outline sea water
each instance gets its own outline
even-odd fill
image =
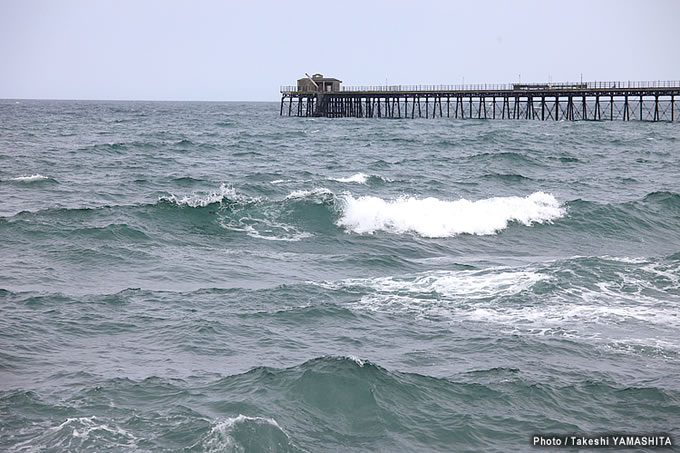
[[[536,434],[667,433],[680,441],[680,127],[676,124],[643,122],[550,122],[505,120],[280,118],[277,103],[79,102],[75,101],[0,101],[0,450],[11,452],[53,451],[142,452],[371,452],[528,451]]]

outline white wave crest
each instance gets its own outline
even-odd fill
[[[201,443],[202,450],[209,452],[246,452],[246,446],[256,451],[289,451],[293,450],[291,439],[273,418],[261,417],[251,417],[240,414],[236,417],[225,419],[216,423]]]
[[[200,193],[185,195],[180,198],[173,194],[159,197],[159,201],[167,201],[182,206],[182,205],[192,207],[204,207],[214,203],[221,203],[225,198],[235,200],[241,198],[236,192],[234,188],[222,183],[218,191],[200,194]]]
[[[334,178],[329,178],[329,179],[340,182],[347,183],[354,183],[365,184],[370,176],[364,173],[360,172],[348,177]]]
[[[293,199],[308,198],[306,197],[319,196],[330,195],[333,193],[329,189],[322,187],[317,188],[310,190],[300,190],[294,191],[285,197],[286,200]]]
[[[363,368],[366,364],[368,361],[353,355],[350,355],[346,357],[351,360],[355,363],[360,367]]]
[[[366,184],[371,177],[379,179],[385,182],[391,182],[392,180],[388,178],[375,174],[370,175],[362,172],[360,172],[353,175],[346,177],[339,177],[337,178],[331,177],[327,179],[331,180],[346,183],[351,183]]]
[[[253,417],[240,414],[237,417],[227,418],[217,423],[212,429],[212,431],[222,431],[227,430],[233,427],[234,425],[248,421],[253,422],[257,424],[268,424],[273,426],[280,430],[282,429],[277,422],[273,418],[263,417]]]
[[[11,178],[12,181],[27,182],[31,182],[49,179],[48,177],[40,174],[32,174],[34,175],[26,176],[21,176],[13,178]]]
[[[413,232],[425,237],[449,237],[461,234],[489,235],[505,229],[510,221],[515,221],[528,226],[534,223],[550,222],[563,216],[566,212],[552,194],[536,192],[526,197],[497,197],[475,201],[461,199],[454,201],[446,201],[431,197],[423,199],[412,197],[401,197],[395,200],[388,201],[372,196],[364,196],[356,198],[349,194],[342,196],[343,210],[341,218],[337,221],[338,225],[356,233],[373,233],[380,230],[396,233]]]

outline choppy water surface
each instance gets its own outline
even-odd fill
[[[563,122],[279,118],[277,104],[1,101],[0,110],[0,448],[5,451],[184,451],[194,452],[526,451],[533,433],[666,432],[680,440],[680,127],[669,123]]]

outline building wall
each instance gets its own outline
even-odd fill
[[[298,79],[297,84],[298,90],[307,91],[316,91],[316,87],[314,85],[309,79],[305,78],[306,79]]]
[[[335,91],[340,91],[340,82],[331,80],[315,79],[315,81],[324,92]],[[318,91],[313,82],[307,78],[303,79],[298,79],[297,84],[298,89],[302,91]],[[330,91],[328,87],[328,86],[330,86]]]

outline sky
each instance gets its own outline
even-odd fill
[[[292,85],[307,72],[340,78],[344,85],[453,84],[570,81],[680,80],[680,0],[458,1],[331,1],[187,0],[0,0],[0,99],[184,100],[207,101],[276,101],[281,85]]]

